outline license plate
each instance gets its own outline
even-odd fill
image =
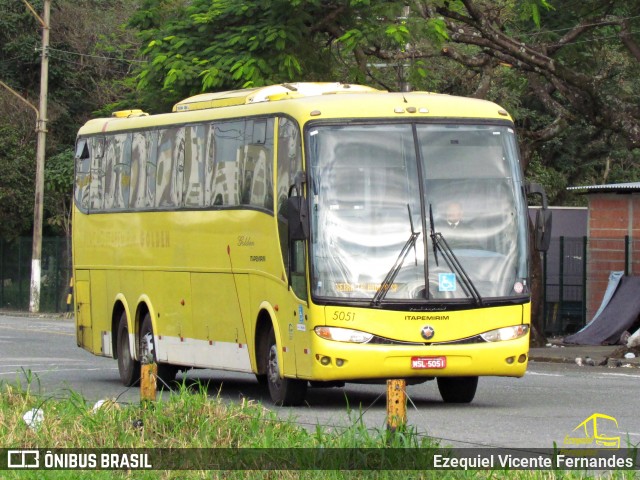
[[[411,357],[411,369],[442,369],[446,367],[446,357]]]

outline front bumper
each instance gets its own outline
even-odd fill
[[[412,345],[385,345],[349,343],[326,340],[316,336],[313,340],[312,379],[322,381],[330,381],[334,380],[351,381],[380,379],[451,376],[495,376],[522,377],[527,370],[529,345],[529,334],[520,338],[506,341],[468,344],[416,346]],[[412,357],[446,357],[446,367],[419,369],[412,368]]]

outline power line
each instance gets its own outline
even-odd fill
[[[532,36],[536,36],[548,33],[556,33],[560,32],[569,31],[575,28],[575,26],[569,27],[559,29],[547,30],[540,30],[537,32],[531,33]],[[581,25],[584,27],[594,27],[602,25],[611,25],[611,21],[603,21],[601,22],[597,22],[589,24]],[[625,17],[615,17],[615,19],[620,21],[627,20],[631,20],[635,19],[640,18],[640,14],[635,16]]]
[[[578,40],[570,42],[559,44],[560,43],[549,44],[552,46],[557,46],[562,45],[562,46],[578,44],[585,43],[591,43],[600,41],[613,38],[619,38],[619,35],[612,35],[608,36],[604,36],[596,38],[583,40]],[[628,32],[631,34],[640,33],[640,30],[635,30]]]
[[[72,62],[66,59],[61,55],[50,55],[53,53],[58,53],[76,56],[77,57],[99,59],[109,61],[114,61],[131,64],[145,64],[149,61],[141,60],[127,59],[114,57],[110,57],[98,55],[85,54],[49,47],[47,51],[52,58],[70,63],[78,64],[76,62]],[[19,60],[23,57],[19,56],[14,56],[14,57],[2,60],[0,60],[0,65],[10,64],[14,61]],[[39,47],[36,51],[42,51]],[[33,63],[31,58],[29,62]]]
[[[142,64],[149,62],[145,60],[123,59],[125,58],[109,57],[100,55],[96,55],[86,54],[58,49],[49,47],[48,52],[55,52],[82,57],[90,58],[99,59],[110,61],[115,61],[127,63],[138,63]]]

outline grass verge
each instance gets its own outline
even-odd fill
[[[360,421],[338,432],[319,426],[311,432],[293,423],[278,419],[275,413],[252,401],[244,401],[239,404],[225,404],[218,398],[209,397],[205,387],[188,387],[184,385],[173,391],[163,393],[162,401],[124,405],[108,400],[97,409],[81,395],[71,391],[66,398],[49,398],[31,394],[31,378],[27,386],[0,384],[0,448],[41,449],[165,449],[166,455],[174,455],[176,451],[183,457],[202,449],[225,449],[219,452],[255,451],[263,453],[255,457],[255,469],[247,470],[81,470],[46,470],[28,471],[0,470],[0,478],[177,478],[181,479],[202,478],[315,479],[370,478],[393,479],[416,478],[478,478],[482,479],[505,478],[528,479],[585,478],[581,473],[554,471],[539,472],[494,470],[472,471],[419,471],[361,470],[344,469],[350,460],[336,458],[357,449],[361,452],[403,452],[413,456],[416,450],[439,447],[431,439],[418,435],[410,429],[391,434],[385,430],[370,430]],[[275,470],[273,462],[268,466],[261,462],[278,461],[284,454],[285,458],[306,460],[313,455],[328,456],[343,470],[285,470]],[[25,411],[40,410],[43,421],[28,426],[23,417]],[[621,471],[607,474],[609,478],[635,478],[634,472]],[[264,451],[277,453],[265,456]],[[242,461],[254,461],[244,456]]]

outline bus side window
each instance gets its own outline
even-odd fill
[[[115,183],[116,183],[114,168],[117,161],[117,150],[116,152],[117,139],[115,135],[108,138],[106,150],[104,158],[104,184],[103,182],[104,192],[103,209],[108,211],[112,209],[116,187]]]
[[[185,147],[185,128],[181,128],[176,131],[176,137],[173,143],[172,156],[174,159],[174,169],[172,172],[171,184],[172,194],[172,205],[176,207],[182,205],[183,192],[184,186],[186,148]]]
[[[236,206],[240,204],[241,166],[244,141],[244,121],[234,121],[215,124],[211,129],[215,129],[214,137],[211,141],[214,147],[213,157],[214,159],[212,179],[213,183],[208,203],[215,205]]]
[[[84,138],[78,140],[76,147],[76,173],[75,196],[75,200],[79,209],[86,212],[89,207],[90,181],[90,172],[91,162],[89,145],[91,140]]]
[[[300,133],[297,125],[292,121],[286,118],[279,118],[277,158],[277,185],[276,189],[277,201],[277,211],[278,231],[281,249],[285,270],[290,276],[289,281],[295,294],[301,299],[307,299],[306,274],[305,240],[298,240],[290,243],[287,215],[287,203],[290,186],[294,183],[296,173],[302,170],[302,161]]]
[[[149,144],[148,154],[145,166],[146,180],[145,184],[146,194],[146,207],[152,207],[155,205],[156,189],[157,154],[158,148],[158,138],[159,134],[157,130],[155,130],[148,133],[148,146]]]
[[[187,128],[185,132],[184,175],[184,180],[182,204],[187,207],[201,207],[204,205],[205,161],[206,131],[208,130],[208,125],[195,125]]]
[[[143,133],[134,133],[132,141],[132,153],[130,175],[130,207],[133,209],[140,209],[146,206],[145,184],[146,180],[146,175],[145,168],[148,156],[148,136]]]
[[[128,134],[124,136],[121,148],[120,162],[118,166],[118,197],[119,207],[124,209],[129,208],[130,204],[131,167],[132,134]]]
[[[243,187],[243,204],[264,207],[267,196],[267,156],[269,153],[263,147],[259,146],[248,145],[245,149],[245,181]]]
[[[128,207],[130,156],[131,143],[129,134],[122,134],[109,137],[108,145],[105,156],[105,162],[104,203],[103,207],[105,211],[122,209]]]
[[[93,139],[94,147],[92,150],[93,154],[91,159],[90,190],[90,196],[89,207],[90,211],[100,211],[103,209],[104,189],[104,157],[106,146],[106,137],[97,137]]]
[[[272,176],[273,172],[273,119],[258,119],[246,122],[247,134],[245,138],[250,143],[245,144],[243,156],[244,160],[243,165],[244,174],[242,204],[265,208],[273,212]]]
[[[174,207],[178,206],[179,191],[176,187],[179,183],[178,178],[180,168],[183,168],[184,150],[184,135],[179,133],[184,129],[168,129],[160,131],[158,146],[156,172],[156,185],[155,206],[160,207]]]
[[[207,125],[206,128],[205,150],[204,183],[204,206],[218,205],[222,205],[222,196],[218,194],[220,203],[217,203],[218,199],[214,198],[215,180],[216,140],[215,133],[215,129],[213,125]]]

